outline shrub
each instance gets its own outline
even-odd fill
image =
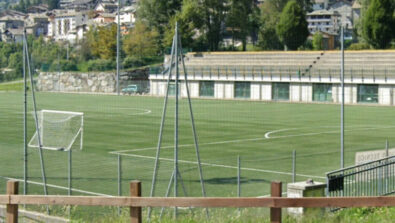
[[[110,60],[100,59],[95,59],[97,60],[92,60],[88,61],[87,66],[88,71],[103,71],[112,70],[116,68],[116,65],[114,61]]]
[[[75,61],[62,59],[63,60],[57,61],[53,61],[52,65],[50,66],[50,70],[55,71],[59,70],[62,71],[76,71],[78,70],[76,65]]]
[[[365,43],[355,43],[351,44],[348,48],[348,50],[361,50],[370,49],[370,48],[369,44]]]

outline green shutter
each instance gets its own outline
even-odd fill
[[[273,100],[277,100],[288,101],[289,99],[289,83],[273,83],[272,86],[272,98]]]
[[[367,103],[378,103],[378,85],[366,85],[360,84],[362,85],[358,85],[358,98],[357,96],[358,102]]]
[[[327,102],[331,102],[332,100],[332,84],[313,84],[313,101]]]
[[[204,97],[214,97],[214,81],[201,81],[199,87],[199,96]]]
[[[235,91],[234,89],[235,97],[236,98],[250,98],[250,82],[235,82],[234,85]]]

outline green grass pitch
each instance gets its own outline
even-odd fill
[[[192,99],[207,195],[212,196],[236,196],[237,186],[237,156],[241,155],[241,166],[242,196],[261,196],[269,193],[269,184],[272,180],[291,181],[292,159],[292,151],[296,150],[297,155],[296,162],[297,182],[310,178],[324,182],[325,172],[340,168],[340,106],[332,104],[298,104],[249,101]],[[37,94],[38,110],[45,109],[84,112],[84,149],[73,151],[73,182],[74,194],[86,194],[85,191],[101,194],[117,195],[117,156],[110,152],[119,151],[122,155],[122,179],[123,195],[128,195],[128,181],[135,179],[143,181],[143,195],[148,196],[150,188],[164,98],[152,97],[49,93],[41,93]],[[355,152],[377,149],[384,149],[386,138],[391,142],[395,141],[394,107],[355,105],[346,107],[345,158],[346,166],[354,165]],[[0,97],[0,165],[0,192],[5,192],[5,177],[23,179],[23,92],[1,92]],[[183,186],[188,196],[201,196],[191,127],[186,99],[180,99],[180,170],[183,184],[179,186],[180,196],[184,195]],[[164,197],[173,167],[174,98],[169,101],[166,121],[156,195]],[[58,151],[44,151],[45,168],[48,180],[50,194],[67,194],[67,153]],[[29,193],[42,193],[40,166],[37,149],[29,149],[28,175],[30,180]],[[34,125],[30,112],[28,118],[29,139],[33,135]],[[32,101],[29,93],[29,113],[32,109]]]

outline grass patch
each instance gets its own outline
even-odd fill
[[[282,181],[286,192],[286,184],[292,181],[292,151],[297,150],[296,164],[297,174],[297,181],[304,181],[308,178],[312,178],[316,181],[325,182],[325,173],[339,168],[340,148],[340,106],[329,104],[300,104],[260,102],[243,100],[216,100],[192,99],[195,118],[207,196],[237,197],[237,156],[241,155],[241,195],[249,198],[270,194],[270,182],[276,180]],[[129,182],[136,179],[141,180],[143,196],[148,196],[150,191],[160,123],[163,107],[163,98],[142,96],[125,96],[49,93],[37,92],[38,111],[42,109],[80,112],[84,112],[84,149],[79,151],[78,144],[74,147],[72,187],[80,190],[109,195],[117,195],[118,189],[117,156],[109,152],[122,151],[122,195],[128,195]],[[345,113],[346,120],[345,131],[345,166],[354,165],[355,153],[360,151],[384,149],[386,138],[390,143],[395,141],[395,115],[391,106],[346,106]],[[0,96],[0,176],[23,179],[23,98],[21,92],[2,92]],[[180,146],[179,159],[183,161],[179,166],[186,192],[191,196],[201,196],[201,191],[192,134],[187,100],[180,99]],[[173,170],[174,108],[174,98],[170,98],[162,145],[160,168],[156,196],[164,196]],[[67,194],[67,182],[68,153],[59,151],[43,151],[48,183],[62,188],[48,187],[49,194]],[[28,149],[28,180],[38,183],[42,183],[38,150]],[[101,212],[101,216],[112,215],[112,209],[77,209],[74,215],[78,219],[88,220],[94,215]],[[28,141],[35,132],[31,96],[29,91]],[[29,194],[42,194],[44,189],[40,185],[28,184]],[[0,180],[0,194],[5,194],[5,180]],[[183,188],[179,186],[179,197],[184,195]],[[73,192],[74,195],[87,195],[83,192]],[[22,184],[19,191],[23,191]]]
[[[9,83],[0,83],[0,91],[22,91],[23,89],[23,82],[13,82]]]

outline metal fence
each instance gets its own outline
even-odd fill
[[[348,196],[376,196],[387,195],[395,193],[395,156],[389,157],[366,163],[334,171],[327,173],[327,195],[331,197]]]

